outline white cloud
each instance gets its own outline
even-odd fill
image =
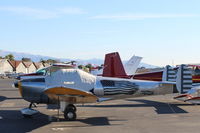
[[[58,8],[57,11],[58,11],[62,14],[85,14],[88,12],[81,10],[83,9],[77,8]]]
[[[33,17],[39,19],[48,19],[55,18],[66,15],[77,14],[85,14],[86,12],[78,8],[60,8],[49,10],[40,9],[27,7],[14,7],[10,6],[4,7],[6,6],[2,7],[1,5],[0,10],[1,11],[9,12],[11,13],[24,16]]]
[[[93,16],[92,19],[105,19],[120,20],[134,20],[147,19],[151,19],[166,18],[181,18],[196,17],[200,17],[200,15],[194,14],[122,14],[120,15],[101,15]]]

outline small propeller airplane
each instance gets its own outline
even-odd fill
[[[182,78],[176,78],[176,82],[162,81],[150,81],[129,79],[118,77],[110,77],[96,76],[75,68],[63,67],[55,66],[50,69],[43,69],[42,73],[40,73],[36,76],[25,76],[26,78],[21,77],[21,79],[15,82],[14,85],[17,89],[18,88],[22,98],[30,103],[29,107],[21,110],[22,115],[25,117],[29,117],[39,112],[31,108],[35,104],[59,104],[60,109],[64,114],[64,119],[71,121],[76,119],[76,109],[75,104],[83,103],[89,103],[100,102],[108,100],[121,99],[123,98],[138,97],[154,95],[161,95],[182,92]],[[179,76],[184,77],[186,73],[181,73],[181,71]]]

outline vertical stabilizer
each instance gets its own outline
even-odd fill
[[[129,77],[126,74],[126,73],[123,66],[122,62],[118,53],[119,52],[113,52],[115,53],[110,53],[105,55],[104,67],[102,76],[107,77],[119,77],[124,78]]]
[[[172,66],[167,65],[164,70],[163,73],[162,77],[162,81],[165,81],[176,82],[176,70],[171,67]]]
[[[142,59],[142,57],[137,56],[133,56],[124,66],[125,70],[127,75],[134,75]]]
[[[190,69],[185,65],[180,65],[178,69],[176,81],[176,85],[179,92],[179,93],[183,94],[181,93],[185,93],[188,92],[192,87],[192,73]]]

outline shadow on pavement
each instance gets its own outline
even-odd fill
[[[82,119],[78,119],[78,121],[79,121],[86,124],[93,126],[103,126],[110,125],[109,121],[107,117],[94,117],[92,118]]]
[[[118,125],[120,124],[110,124],[110,121],[124,121],[126,120],[113,119],[109,119],[106,117],[94,117],[90,118],[84,119],[79,119],[77,120],[83,123],[88,124],[90,126],[108,126],[113,125],[111,126]]]
[[[109,122],[108,118],[106,117],[93,117],[91,118],[82,119],[78,119],[75,121],[68,121],[71,122],[77,122],[77,121],[85,124],[88,124],[84,126],[106,126],[111,125]],[[66,122],[64,121],[69,122],[67,121],[63,118],[59,118],[59,122]],[[57,122],[57,118],[55,116],[53,121],[56,122]],[[76,126],[70,126],[73,127],[78,127]],[[67,127],[69,127],[68,125]],[[83,127],[82,125],[81,127]]]
[[[153,107],[157,109],[155,110],[157,114],[165,114],[182,113],[188,113],[188,112],[177,106],[185,106],[183,105],[190,106],[194,106],[190,104],[170,104],[162,102],[153,101],[149,100],[137,99],[127,99],[127,101],[139,102],[140,103],[128,104],[124,104],[108,105],[84,105],[84,107],[95,107],[99,108],[97,107],[104,108],[120,108],[127,107],[125,108],[130,107],[132,108],[137,107]],[[143,104],[140,104],[141,103]]]
[[[0,133],[5,133],[9,132],[9,133],[13,132],[17,133],[17,132],[21,133],[30,132],[35,129],[42,127],[50,123],[51,122],[47,119],[49,118],[48,115],[42,114],[40,113],[36,115],[32,118],[25,118],[21,115],[20,111],[14,110],[0,110]]]
[[[4,96],[0,96],[0,102],[1,102],[7,99],[8,98]]]
[[[10,97],[0,96],[0,102],[4,101],[5,100],[9,100],[22,99],[21,97]]]
[[[126,121],[124,120],[114,120],[116,119],[110,120],[106,117],[95,117],[83,119],[78,119],[75,121],[65,121],[65,119],[64,118],[60,118],[59,117],[59,121],[57,121],[58,119],[56,116],[50,116],[40,113],[31,117],[32,118],[25,118],[22,116],[20,111],[16,110],[0,110],[0,133],[13,133],[11,132],[18,133],[22,133],[31,132],[36,129],[40,128],[49,124],[52,122],[67,122],[66,123],[66,125],[60,127],[79,127],[98,126],[108,126],[113,125],[111,126],[118,125],[120,124],[110,124],[110,121]],[[81,124],[73,125],[67,124],[69,122],[80,122],[84,124],[86,125],[79,125]]]
[[[180,106],[177,104],[173,104],[161,102],[154,101],[148,100],[138,99],[132,100],[134,99],[130,99],[126,101],[131,101],[140,102],[153,107],[157,109],[155,111],[159,114],[166,114],[181,113],[188,113],[188,112],[177,106]]]
[[[110,124],[110,121],[125,121],[127,120],[112,119],[108,119],[108,117],[92,117],[84,119],[78,119],[74,121],[67,121],[63,118],[59,118],[59,121],[58,120],[56,115],[54,118],[53,116],[52,122],[81,122],[82,123],[87,125],[78,126],[78,125],[69,126],[71,125],[65,125],[68,127],[81,127],[96,126],[108,126],[113,125],[111,126],[116,125],[120,125],[118,124]]]

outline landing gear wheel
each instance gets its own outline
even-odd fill
[[[70,108],[74,110],[75,113],[77,109],[76,108],[73,104],[70,104],[66,107],[69,108]]]
[[[76,120],[76,114],[74,109],[72,108],[66,108],[64,112],[64,118],[68,121],[72,121]]]

